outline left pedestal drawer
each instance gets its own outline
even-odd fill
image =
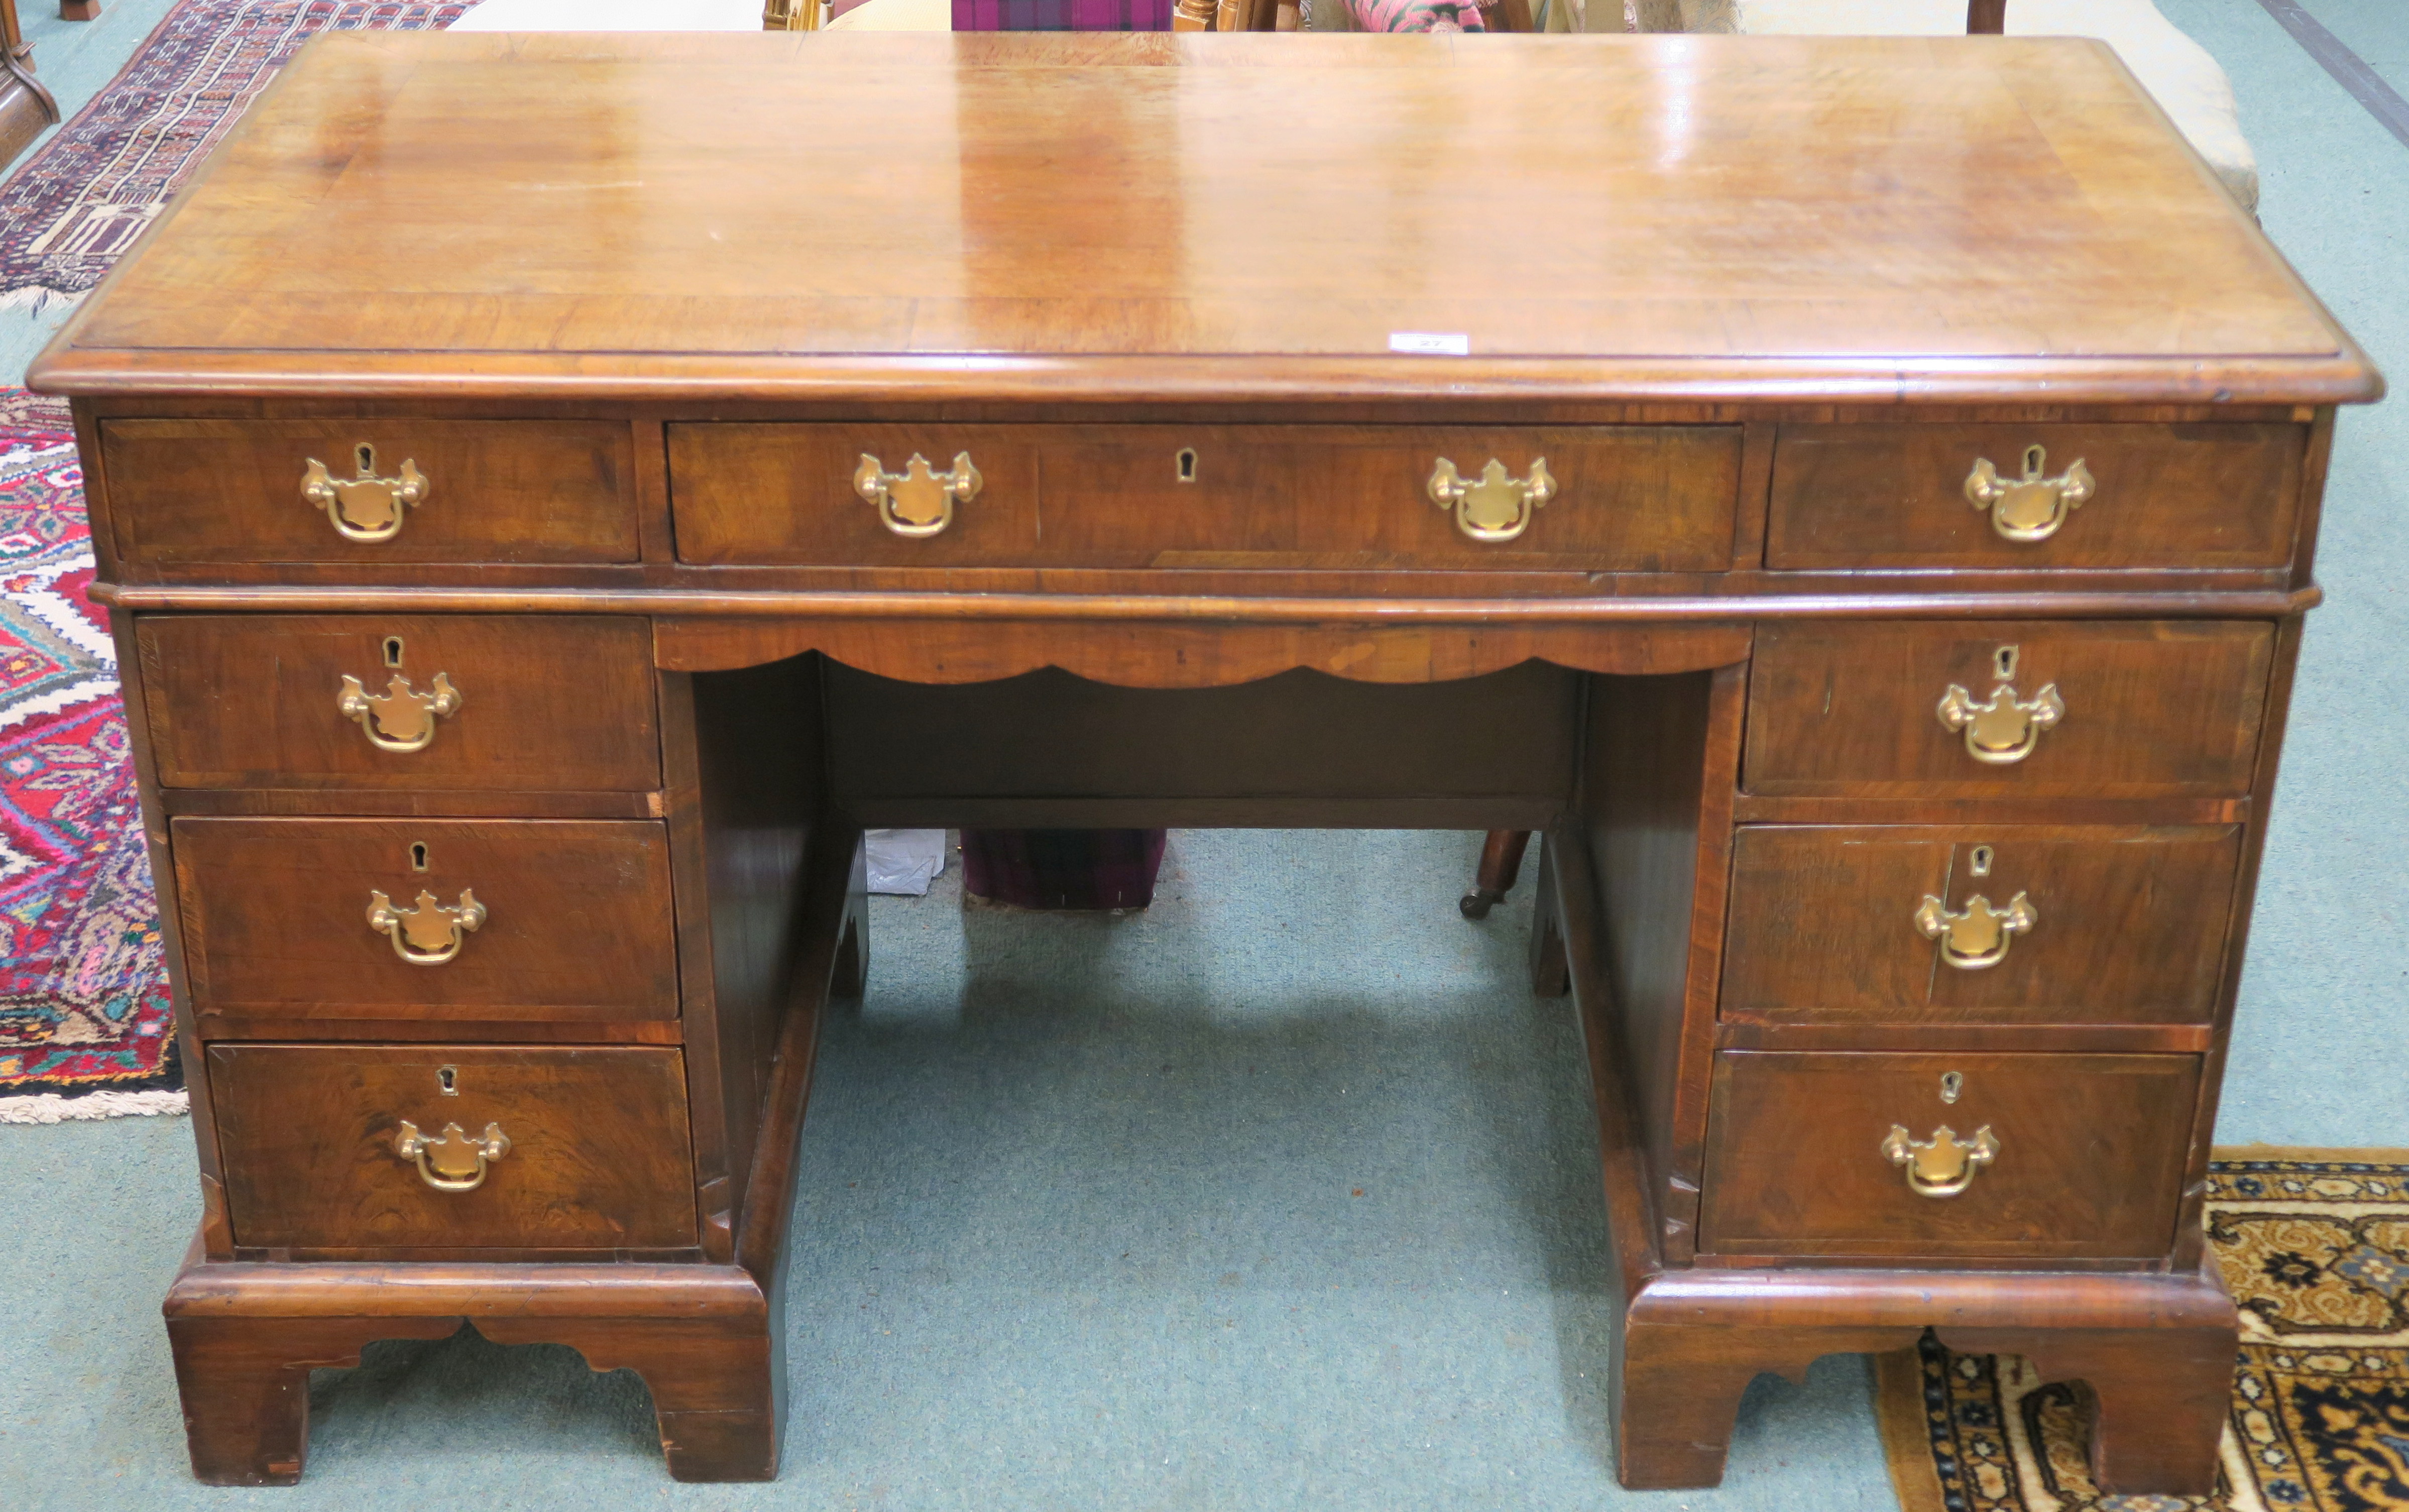
[[[662,1249],[693,1246],[697,1236],[682,1052],[661,1047],[528,1048],[353,1045],[213,1044],[206,1057],[235,1244],[249,1249]]]
[[[541,792],[653,790],[661,781],[649,624],[634,617],[421,615],[144,615],[137,622],[145,708],[162,786],[323,789],[327,787]]]
[[[487,1022],[671,1019],[679,1013],[666,827],[652,821],[249,819],[183,817],[170,824],[189,995],[205,1037],[240,1037],[241,1021],[446,1019]]]

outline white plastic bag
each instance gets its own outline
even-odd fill
[[[933,879],[944,871],[946,831],[940,829],[872,829],[864,831],[869,891],[876,894],[918,897],[927,895]]]

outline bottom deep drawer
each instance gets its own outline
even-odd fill
[[[246,1248],[374,1248],[656,1249],[694,1246],[697,1229],[682,1051],[658,1047],[526,1048],[219,1044],[208,1049],[208,1073],[234,1243]]]
[[[2199,1058],[2185,1055],[1940,1054],[1725,1051],[1716,1058],[1702,1206],[1700,1251],[1732,1255],[2151,1259],[2170,1249],[2199,1088]]]

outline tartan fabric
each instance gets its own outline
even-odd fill
[[[1045,31],[1096,32],[1169,31],[1174,0],[952,0],[953,31]]]

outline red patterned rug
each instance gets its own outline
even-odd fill
[[[63,406],[0,387],[0,1124],[177,1111],[185,1107],[161,964],[162,945],[128,760],[127,739],[105,617],[83,598],[93,569],[77,457]],[[303,41],[319,30],[442,28],[469,5],[327,0],[180,0],[107,88],[0,185],[0,304],[66,307],[92,289]]]
[[[63,406],[0,388],[0,1123],[174,1111],[183,1107],[157,922],[106,615],[85,598],[94,569],[77,453]]]

